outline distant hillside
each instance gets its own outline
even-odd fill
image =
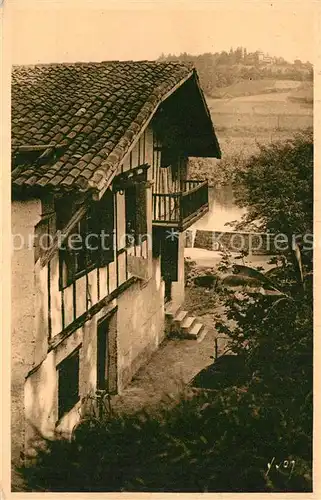
[[[243,80],[217,90],[217,91],[212,93],[212,97],[223,98],[231,98],[278,92],[289,92],[294,90],[296,91],[302,85],[302,81],[284,80],[279,80],[270,78],[272,79],[252,80]]]
[[[308,62],[304,63],[298,60],[293,63],[289,63],[282,58],[268,57],[258,51],[249,54],[244,48],[238,48],[235,50],[231,49],[229,53],[224,51],[219,53],[210,53],[194,56],[186,53],[178,55],[162,55],[158,60],[165,61],[173,61],[192,62],[195,66],[198,72],[201,84],[204,91],[210,97],[220,97],[221,93],[221,89],[230,87],[236,84],[240,84],[240,93],[242,87],[241,82],[253,82],[251,87],[255,87],[254,81],[278,80],[283,81],[313,81],[313,68],[312,64]],[[260,83],[259,86],[263,85],[267,89],[266,83]],[[237,88],[233,88],[232,92],[238,92]],[[246,89],[250,88],[247,84]],[[247,95],[243,93],[238,95]]]

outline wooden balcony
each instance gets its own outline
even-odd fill
[[[208,212],[208,181],[189,180],[183,182],[183,191],[175,193],[153,193],[153,225],[175,228],[180,231],[184,231],[193,224],[201,217]]]

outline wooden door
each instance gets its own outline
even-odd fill
[[[178,245],[179,241],[176,236],[172,237],[170,232],[166,231],[162,238],[161,245],[161,273],[165,283],[165,302],[169,302],[171,299],[171,292],[172,282],[178,280]]]
[[[97,390],[109,390],[109,373],[110,369],[109,342],[109,328],[110,318],[106,318],[98,324],[97,333]]]

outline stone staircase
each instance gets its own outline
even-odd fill
[[[166,328],[167,336],[188,339],[195,339],[198,343],[202,341],[208,332],[206,326],[197,318],[189,314],[190,313],[181,307],[170,304],[165,308]]]

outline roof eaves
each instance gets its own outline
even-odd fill
[[[206,100],[204,96],[203,90],[202,90],[197,72],[195,72],[195,79],[201,98],[203,102],[204,108],[206,112],[212,131],[213,135],[215,139],[215,145],[217,149],[218,153],[217,159],[221,159],[221,151],[220,146],[217,139],[210,111],[207,104]]]
[[[148,126],[160,105],[165,100],[195,74],[194,67],[188,74],[177,83],[168,91],[164,92],[161,86],[143,106],[135,121],[132,123],[118,143],[108,156],[108,158],[101,164],[99,169],[95,171],[94,175],[88,180],[81,178],[81,186],[79,177],[76,182],[81,191],[92,190],[94,199],[100,199],[110,184],[117,171],[119,165],[125,156],[135,145],[140,136]],[[106,173],[110,174],[106,179]]]

